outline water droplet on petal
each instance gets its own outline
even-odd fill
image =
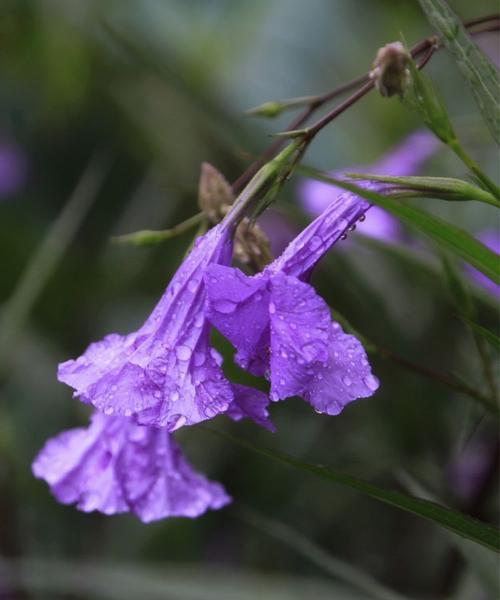
[[[225,314],[229,314],[235,311],[237,305],[236,303],[229,300],[219,299],[221,300],[218,300],[214,301],[214,308],[219,312]]]
[[[199,284],[198,280],[194,279],[190,279],[187,285],[188,290],[192,293],[195,293],[198,289]]]
[[[275,314],[276,310],[276,307],[274,303],[272,302],[270,302],[269,307],[269,313],[271,314]]]
[[[198,328],[203,326],[204,321],[204,317],[202,313],[200,313],[196,315],[194,322],[194,326]]]
[[[309,244],[310,248],[313,250],[317,249],[322,243],[322,241],[320,237],[318,236],[313,236],[310,241]]]
[[[191,356],[191,350],[188,346],[182,345],[181,345],[176,348],[175,352],[178,359],[184,361],[188,361]]]
[[[348,387],[352,384],[352,381],[347,375],[342,378],[342,382]]]
[[[372,391],[374,391],[378,388],[379,384],[379,382],[377,378],[370,374],[363,379],[364,384]]]
[[[113,414],[114,412],[114,408],[111,406],[106,406],[103,411],[105,415],[109,416]]]

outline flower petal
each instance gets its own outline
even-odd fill
[[[206,315],[209,320],[233,345],[236,349],[235,362],[243,368],[256,375],[263,375],[267,367],[268,359],[268,327],[269,321],[266,308],[269,301],[269,292],[267,288],[267,278],[259,276],[251,277],[246,276],[239,269],[218,265],[210,265],[206,270],[205,278],[207,295]]]
[[[344,193],[333,200],[320,216],[310,223],[288,246],[282,254],[265,269],[265,273],[274,274],[280,272],[303,279],[307,278],[311,270],[336,241],[340,239],[343,234],[363,216],[370,206],[368,202],[350,193]]]
[[[239,421],[243,418],[250,418],[256,423],[269,430],[275,432],[275,427],[269,419],[269,413],[267,409],[269,402],[267,394],[255,389],[239,384],[233,384],[234,400],[225,414],[235,421]]]
[[[330,329],[329,356],[327,361],[317,368],[303,396],[318,412],[333,415],[339,414],[347,404],[357,399],[372,396],[379,386],[379,381],[372,373],[363,346],[355,337],[344,333],[339,324],[332,322]]]
[[[292,277],[277,273],[271,280],[271,302],[270,306],[271,320],[271,400],[277,400],[296,395],[303,397],[320,413],[339,414],[346,404],[358,398],[371,396],[378,387],[378,382],[372,374],[364,349],[355,337],[344,333],[339,324],[331,321],[329,308],[310,285]]]
[[[293,277],[278,273],[271,278],[271,301],[269,306],[271,335],[271,356],[270,360],[271,382],[271,400],[277,400],[304,393],[315,374],[315,370],[328,360],[329,331],[331,322],[329,309],[325,303],[315,292],[311,286]]]
[[[204,311],[205,300],[204,269],[212,262],[229,262],[231,246],[227,230],[216,226],[198,241],[179,269],[149,318],[137,332],[124,336],[113,334],[106,336],[102,341],[90,345],[81,357],[61,364],[58,373],[59,379],[75,388],[75,395],[109,415],[140,415],[141,422],[174,428],[180,423],[193,424],[225,411],[232,399],[232,393],[228,382],[222,382],[222,371],[212,357]]]
[[[76,503],[78,508],[86,512],[95,510],[108,514],[132,512],[145,522],[171,516],[195,517],[209,509],[217,509],[231,501],[220,485],[209,480],[192,470],[169,433],[163,429],[135,425],[133,421],[124,417],[108,417],[97,411],[92,417],[90,427],[66,431],[48,441],[33,463],[33,472],[36,477],[46,480],[56,498],[64,504]]]

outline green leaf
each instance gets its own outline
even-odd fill
[[[413,60],[408,63],[411,76],[410,83],[402,97],[402,101],[405,106],[413,112],[418,113],[424,122],[438,138],[447,145],[456,140],[456,135],[452,125],[447,111],[443,101],[435,89],[430,78],[424,73],[418,70]]]
[[[422,192],[417,196],[432,197],[450,201],[468,201],[475,200],[492,205],[496,207],[500,207],[500,202],[489,192],[481,188],[466,181],[454,178],[438,177],[416,176],[398,177],[368,174],[346,173],[347,177],[357,180],[372,181],[392,184],[398,190],[405,190],[409,192]]]
[[[416,229],[445,248],[456,254],[475,267],[495,283],[500,284],[500,266],[498,256],[483,244],[461,229],[414,206],[390,198],[370,190],[365,189],[342,180],[325,175],[312,168],[302,166],[299,171],[310,177],[345,189],[383,208],[406,224]]]
[[[492,135],[496,142],[500,144],[500,120],[499,115],[498,92],[500,85],[500,80],[498,71],[481,51],[473,42],[458,17],[444,0],[418,0],[430,23],[437,32],[445,46],[449,49],[456,61],[458,67],[466,79],[476,100],[483,117],[489,128]]]
[[[460,536],[500,553],[500,531],[490,525],[476,520],[461,513],[444,507],[439,504],[376,485],[332,469],[323,465],[308,463],[280,452],[263,447],[256,446],[247,440],[234,436],[226,432],[218,431],[205,427],[206,431],[213,433],[255,453],[320,477],[328,481],[357,491],[381,502],[395,507],[442,526]]]
[[[463,316],[462,318],[471,328],[474,332],[483,338],[490,343],[493,348],[498,352],[500,352],[500,337],[496,334],[488,329]]]

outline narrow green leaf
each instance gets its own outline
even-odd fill
[[[397,177],[369,174],[345,173],[347,177],[357,180],[372,181],[392,184],[397,189],[424,192],[426,197],[435,197],[446,200],[453,201],[468,201],[475,200],[495,206],[500,208],[500,202],[491,193],[468,182],[454,178],[417,176]]]
[[[418,0],[430,23],[439,35],[443,43],[450,51],[454,57],[458,67],[464,76],[475,98],[484,119],[488,126],[495,141],[500,144],[500,122],[498,96],[500,85],[500,80],[498,71],[472,40],[458,17],[444,0]]]
[[[471,320],[466,318],[467,317],[462,316],[462,318],[471,328],[474,332],[489,342],[492,347],[498,352],[500,352],[500,337],[495,333]]]
[[[444,507],[436,503],[392,490],[387,489],[319,464],[311,464],[277,451],[255,445],[247,440],[234,436],[228,433],[205,427],[206,431],[213,433],[255,453],[320,477],[329,481],[357,491],[381,502],[408,512],[446,528],[458,535],[500,553],[500,531],[490,525],[479,521],[453,510]]]
[[[203,222],[205,215],[201,212],[190,217],[184,221],[167,230],[142,230],[127,234],[112,237],[110,241],[120,244],[128,244],[136,246],[147,246],[156,245],[186,232]]]
[[[323,174],[311,168],[302,166],[299,171],[310,177],[345,189],[383,208],[406,224],[416,229],[445,248],[451,251],[475,267],[495,283],[500,284],[500,265],[499,257],[483,244],[461,229],[414,206],[390,198],[375,192]]]

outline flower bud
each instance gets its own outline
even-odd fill
[[[381,95],[385,97],[390,97],[396,94],[401,96],[404,92],[409,83],[410,78],[409,63],[411,59],[410,55],[401,42],[394,42],[386,45],[379,49],[376,56],[370,76]]]
[[[230,185],[222,174],[214,167],[205,161],[201,167],[198,196],[198,203],[201,210],[206,216],[211,223],[216,224],[221,221],[234,201],[234,195]]]
[[[250,266],[259,271],[272,261],[272,255],[270,249],[269,240],[257,223],[253,223],[246,217],[239,225],[235,233],[234,246],[234,255],[237,260],[246,265]]]

